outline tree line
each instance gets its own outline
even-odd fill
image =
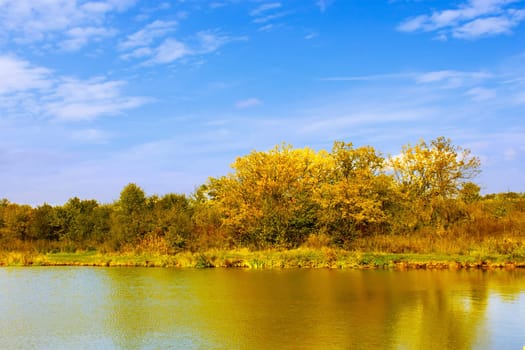
[[[288,249],[307,244],[328,245],[350,248],[355,240],[380,235],[440,235],[456,229],[484,231],[481,222],[494,222],[525,211],[524,194],[512,193],[481,196],[479,186],[472,181],[480,169],[480,161],[467,150],[452,144],[450,139],[440,137],[431,141],[405,146],[398,155],[385,157],[372,146],[354,147],[352,143],[335,142],[331,150],[316,151],[310,148],[295,148],[284,143],[268,151],[254,151],[235,160],[231,172],[224,176],[211,178],[191,195],[173,194],[147,196],[141,187],[132,183],[124,187],[117,201],[109,204],[74,197],[58,207],[45,204],[35,207],[12,203],[5,199],[0,201],[0,249],[79,250],[92,249],[108,251],[123,251],[140,249],[164,253],[172,253],[183,250],[197,251],[213,248]],[[472,234],[496,234],[499,229],[492,227],[492,232],[476,232]]]

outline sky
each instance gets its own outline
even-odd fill
[[[124,186],[133,181],[149,194],[191,193],[209,178],[227,174],[234,159],[255,150],[264,151],[284,142],[295,146],[329,150],[335,140],[351,142],[356,146],[372,145],[385,156],[398,154],[403,146],[445,135],[453,144],[469,149],[482,161],[482,172],[475,180],[485,193],[525,190],[525,0],[209,0],[0,0],[0,198],[33,205],[65,203],[69,198],[96,199],[107,204],[115,200]]]

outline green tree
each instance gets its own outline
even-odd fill
[[[39,239],[44,240],[54,241],[59,239],[61,229],[60,222],[57,216],[57,210],[49,204],[44,204],[40,206],[33,210],[33,216],[29,232],[31,239],[35,240]]]
[[[476,202],[480,200],[481,199],[480,192],[481,187],[472,182],[467,182],[463,183],[459,192],[459,196],[462,201],[468,204]]]
[[[151,231],[156,232],[156,234],[164,237],[169,247],[173,249],[179,249],[186,248],[192,238],[192,211],[190,207],[188,198],[182,194],[175,194],[171,193],[163,196],[155,201],[153,208],[154,212],[154,219]]]
[[[112,228],[112,238],[116,248],[119,249],[123,244],[135,242],[146,234],[148,230],[146,221],[147,203],[146,195],[142,188],[132,182],[124,187],[120,194],[119,200],[115,203],[114,208]]]
[[[97,232],[97,227],[98,219],[96,213],[96,211],[99,205],[96,200],[81,200],[75,197],[68,200],[68,201],[64,206],[60,208],[59,215],[64,229],[60,239],[68,241],[71,244],[75,244],[79,247],[83,247],[87,244],[92,243],[100,243],[100,232]]]
[[[192,250],[204,250],[212,248],[230,248],[234,246],[234,242],[228,232],[221,227],[221,223],[224,217],[219,205],[216,201],[212,200],[209,195],[210,188],[206,185],[201,185],[192,195],[189,200],[192,214]]]

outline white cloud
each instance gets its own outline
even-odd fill
[[[475,87],[466,91],[465,95],[469,96],[473,101],[483,101],[492,99],[497,96],[495,91],[496,90],[479,87]]]
[[[279,19],[286,16],[291,13],[288,11],[281,11],[283,12],[279,12],[271,14],[261,17],[255,18],[253,21],[253,23],[263,24],[274,20]]]
[[[281,2],[273,2],[271,3],[264,3],[260,5],[254,9],[250,12],[250,16],[253,17],[252,23],[264,25],[257,30],[262,31],[269,31],[276,28],[281,25],[274,23],[270,23],[287,16],[292,12],[280,10],[283,6]]]
[[[520,100],[525,104],[525,93],[522,100],[518,97],[519,91],[523,91],[521,79],[508,80],[510,74],[517,79],[516,75],[507,71],[509,66],[497,70],[489,71],[464,71],[448,70],[413,73],[399,73],[354,77],[336,77],[322,80],[339,84],[341,91],[346,87],[350,92],[339,99],[347,99],[346,104],[328,106],[324,109],[314,110],[311,114],[322,118],[305,119],[301,132],[333,135],[332,139],[358,134],[368,127],[381,128],[385,125],[389,125],[405,136],[419,138],[429,134],[433,137],[441,135],[463,138],[469,127],[475,128],[478,136],[504,129],[509,125],[513,125],[521,119],[522,107],[517,105]],[[427,130],[427,125],[434,125]]]
[[[257,98],[252,98],[254,97],[238,101],[235,103],[235,107],[239,109],[243,109],[257,106],[262,104],[262,101]]]
[[[228,43],[233,41],[246,40],[246,37],[233,37],[226,35],[221,34],[215,31],[201,31],[196,34],[199,48],[196,50],[200,53],[209,53],[213,52],[217,50],[224,45]]]
[[[160,38],[165,36],[169,33],[174,31],[177,25],[177,21],[168,21],[156,20],[146,26],[142,29],[132,34],[127,36],[126,40],[122,42],[119,46],[121,50],[138,48],[139,47],[145,47],[151,45],[155,39]]]
[[[325,12],[328,7],[329,6],[336,0],[317,0],[316,3],[316,4],[319,8],[321,12]]]
[[[325,117],[321,118],[317,117],[311,119],[298,130],[302,133],[334,133],[353,128],[367,126],[380,123],[399,122],[416,122],[424,118],[434,117],[437,113],[432,109],[415,106],[410,106],[410,108],[401,108],[398,110],[392,110],[391,108],[383,109],[373,109],[363,108],[362,110],[341,116]]]
[[[269,32],[283,26],[280,24],[275,24],[269,23],[271,24],[267,24],[258,28],[258,31],[263,32]]]
[[[160,64],[171,63],[186,56],[193,54],[192,50],[183,43],[175,39],[170,39],[165,40],[160,46],[155,49],[153,56],[148,62],[150,64]]]
[[[110,0],[88,1],[66,0],[48,0],[44,1],[26,0],[1,0],[0,5],[0,29],[6,39],[22,43],[52,40],[56,42],[67,41],[59,46],[68,49],[77,49],[88,43],[90,39],[105,37],[111,30],[107,24],[107,15],[112,12],[125,10],[134,4],[136,0]]]
[[[29,62],[9,56],[0,56],[0,95],[5,94],[10,94],[23,91],[35,90],[49,88],[51,84],[50,78],[52,71],[48,69],[31,65]]]
[[[472,85],[478,82],[494,78],[494,75],[490,73],[481,71],[476,72],[449,70],[438,70],[418,73],[414,72],[380,74],[376,74],[361,76],[337,76],[321,78],[320,80],[324,81],[345,82],[343,81],[356,82],[369,82],[391,80],[409,80],[414,81],[420,84],[440,84],[441,87],[448,88],[456,88],[467,85]]]
[[[419,75],[412,73],[390,73],[388,74],[376,74],[360,76],[337,76],[321,78],[320,80],[325,81],[371,81],[391,79],[402,79],[413,78]]]
[[[63,49],[67,51],[75,51],[81,48],[87,44],[91,40],[98,40],[102,39],[106,37],[110,37],[116,35],[116,31],[111,29],[100,27],[76,27],[67,31],[66,34],[68,38],[60,43],[59,46]]]
[[[276,9],[282,7],[282,4],[278,2],[273,2],[275,3],[268,3],[262,4],[250,12],[250,16],[255,17],[255,16],[259,16],[263,13],[270,10]]]
[[[108,115],[115,115],[147,103],[149,99],[142,97],[130,97],[123,94],[121,89],[126,85],[124,81],[109,80],[105,78],[95,78],[83,80],[66,77],[55,76],[51,70],[33,65],[26,61],[9,56],[0,56],[0,111],[0,115],[7,117],[21,114],[36,117],[45,116],[57,120],[66,120],[70,121],[91,119]]]
[[[149,101],[142,97],[127,97],[122,94],[121,89],[126,82],[120,81],[111,81],[104,78],[96,78],[88,80],[80,80],[67,78],[57,84],[52,94],[46,96],[46,100],[50,100],[44,107],[45,113],[57,120],[66,121],[72,121],[89,120],[102,116],[119,114],[129,109],[135,108]]]
[[[84,129],[73,131],[71,134],[71,138],[72,140],[86,143],[103,144],[108,142],[110,135],[106,132],[102,130],[96,129],[90,128],[92,129]]]
[[[470,0],[453,9],[447,9],[433,12],[429,15],[420,15],[409,19],[405,21],[398,26],[398,30],[406,32],[424,31],[425,32],[437,32],[437,39],[444,40],[450,36],[462,39],[475,39],[485,36],[511,33],[513,28],[525,19],[525,11],[510,7],[521,0]]]
[[[203,55],[214,52],[224,45],[232,41],[245,40],[245,37],[232,37],[212,30],[200,31],[188,39],[183,41],[167,36],[176,27],[176,22],[169,22],[157,21],[150,24],[143,29],[127,37],[125,41],[120,44],[120,49],[125,51],[132,50],[120,55],[120,59],[126,59],[141,58],[145,60],[144,65],[163,64],[169,64],[189,56]],[[162,39],[160,43],[156,41]]]
[[[479,18],[453,29],[452,35],[457,38],[466,39],[472,39],[483,36],[503,34],[509,34],[512,32],[512,28],[518,25],[525,17],[525,11],[513,11],[512,15],[488,17],[486,18]]]
[[[119,11],[123,11],[133,6],[137,1],[138,0],[107,0],[106,2],[112,6],[114,8]]]
[[[147,47],[141,47],[135,49],[129,53],[121,55],[120,58],[126,60],[134,58],[141,58],[150,56],[153,54],[153,50],[151,48]]]
[[[311,33],[304,36],[305,41],[306,40],[310,40],[318,37],[319,35],[320,34],[313,32],[315,33]]]
[[[447,88],[457,88],[465,85],[472,84],[479,81],[491,78],[491,74],[484,72],[471,72],[448,70],[443,70],[439,71],[434,71],[423,73],[415,77],[416,82],[424,84],[435,83],[440,83],[442,87]]]

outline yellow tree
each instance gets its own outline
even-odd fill
[[[0,240],[3,243],[12,243],[18,240],[27,240],[31,238],[30,231],[33,219],[34,209],[27,205],[20,205],[12,203],[6,200],[2,200],[0,206],[1,221],[0,228]]]
[[[469,150],[453,145],[450,139],[439,137],[428,144],[423,140],[414,146],[406,145],[398,156],[390,157],[388,162],[398,185],[399,190],[406,202],[409,215],[418,219],[411,226],[417,226],[421,224],[446,224],[451,218],[451,210],[464,184],[474,177],[479,173],[480,162],[478,158],[471,155]]]
[[[369,146],[354,148],[352,143],[335,142],[330,155],[330,173],[327,181],[323,182],[315,198],[319,204],[321,209],[319,215],[321,227],[325,232],[341,243],[348,242],[356,236],[376,232],[383,229],[387,221],[387,214],[385,208],[388,203],[392,179],[383,173],[384,159],[373,147]]]
[[[295,149],[288,145],[281,145],[267,152],[252,152],[246,156],[237,158],[232,167],[234,172],[226,176],[209,180],[209,194],[219,206],[224,215],[223,225],[238,242],[260,248],[272,246],[287,247],[295,246],[301,243],[307,235],[315,230],[317,217],[316,204],[312,198],[314,190],[321,183],[328,172],[325,167],[327,163],[327,152],[316,152],[309,148]]]

